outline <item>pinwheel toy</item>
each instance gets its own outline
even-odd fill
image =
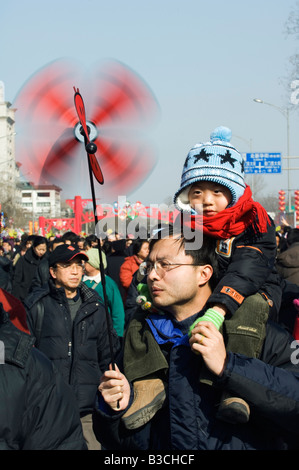
[[[92,197],[95,222],[97,228],[96,192],[94,178],[101,187],[101,200],[105,197],[114,199],[137,188],[151,172],[156,162],[155,154],[149,144],[145,142],[144,135],[140,140],[140,131],[158,115],[158,106],[151,92],[141,79],[127,67],[116,61],[108,62],[104,68],[95,70],[93,80],[88,80],[87,92],[91,119],[87,121],[84,102],[79,90],[84,88],[82,77],[74,63],[67,61],[55,61],[38,72],[26,83],[14,102],[17,111],[16,120],[18,124],[17,157],[22,166],[22,171],[35,185],[55,184],[71,197],[77,194],[83,195],[90,188]],[[111,362],[114,367],[113,343],[108,307],[103,259],[100,240],[98,235],[98,244],[105,308],[111,355]],[[82,141],[86,151],[88,163],[81,157]],[[70,98],[72,88],[75,92],[73,103]],[[75,86],[80,81],[80,88]]]
[[[88,165],[93,206],[95,221],[95,226],[97,227],[98,222],[96,206],[96,201],[93,177],[93,175],[100,184],[104,183],[103,175],[95,155],[97,148],[96,144],[90,141],[89,135],[90,133],[90,128],[88,128],[86,121],[85,108],[82,96],[79,92],[79,89],[74,88],[75,92],[74,101],[80,124],[80,133],[83,134],[85,147],[88,159]],[[108,301],[106,287],[106,280],[100,238],[99,234],[97,238],[98,242],[98,248],[100,264],[101,281],[103,289],[104,302],[106,317],[107,329],[109,337],[109,342],[111,363],[114,369],[115,360],[114,362],[113,340],[110,325],[111,321],[108,308]]]
[[[145,133],[159,115],[159,107],[150,89],[138,75],[122,63],[111,60],[95,66],[89,74],[83,74],[79,65],[73,61],[64,59],[55,61],[46,66],[33,75],[24,85],[18,94],[13,104],[16,109],[16,151],[17,159],[21,164],[21,170],[28,180],[36,185],[54,184],[62,189],[62,196],[66,199],[79,195],[87,198],[89,194],[88,175],[85,158],[82,158],[82,143],[86,137],[82,136],[82,127],[73,102],[73,86],[77,86],[84,97],[88,116],[86,123],[89,142],[97,147],[101,170],[106,184],[96,188],[102,202],[109,203],[117,199],[119,195],[127,195],[138,188],[150,174],[156,163],[156,153]],[[99,165],[91,155],[89,158],[92,165]],[[94,177],[100,176],[94,167]]]

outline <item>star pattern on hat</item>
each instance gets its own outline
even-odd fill
[[[199,160],[202,160],[208,163],[209,163],[210,159],[210,157],[214,155],[214,153],[208,153],[205,148],[202,148],[199,153],[195,154],[196,155],[189,154],[185,161],[184,168],[188,167],[190,159],[193,158],[193,164],[197,164]],[[239,160],[232,157],[232,153],[228,150],[227,149],[225,154],[218,154],[218,157],[220,157],[220,163],[223,164],[230,164],[234,169],[235,167],[235,162],[239,162],[237,161]],[[241,162],[240,160],[241,173],[245,174],[244,173],[245,169],[245,164],[243,159]]]
[[[228,149],[224,155],[218,154],[218,155],[220,158],[221,164],[229,163],[234,169],[234,162],[238,161],[237,160],[233,158],[230,151]]]
[[[205,149],[201,149],[200,153],[193,155],[194,159],[194,163],[196,163],[200,160],[203,160],[207,162],[209,161],[209,157],[213,155],[212,153],[207,153]]]

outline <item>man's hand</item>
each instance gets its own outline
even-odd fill
[[[197,354],[201,354],[206,365],[211,372],[218,376],[221,376],[225,368],[227,355],[222,335],[211,322],[201,321],[193,328],[189,342],[192,350]]]
[[[116,411],[120,411],[126,409],[128,405],[130,397],[130,386],[128,381],[125,376],[121,373],[116,365],[115,366],[116,371],[112,369],[111,363],[109,366],[109,370],[105,372],[101,378],[100,384],[98,388],[102,395],[105,401],[112,409]]]

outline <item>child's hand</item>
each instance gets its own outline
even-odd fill
[[[100,384],[98,388],[102,395],[105,401],[112,409],[116,411],[120,411],[126,409],[128,405],[130,397],[130,386],[128,381],[125,376],[121,373],[116,365],[115,366],[116,370],[112,370],[112,364],[109,365],[109,370],[105,372],[101,378]]]
[[[224,315],[214,308],[209,308],[204,314],[204,315],[198,318],[191,326],[189,330],[189,338],[191,334],[194,327],[199,323],[203,321],[211,322],[215,327],[219,330],[224,320]]]

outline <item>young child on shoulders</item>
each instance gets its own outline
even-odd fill
[[[181,185],[174,197],[174,203],[181,213],[189,213],[191,217],[181,217],[183,223],[216,239],[219,268],[219,281],[209,299],[205,313],[190,328],[190,336],[195,325],[200,321],[211,321],[217,328],[222,330],[228,350],[251,357],[259,357],[263,345],[268,317],[276,320],[281,300],[280,280],[274,269],[276,250],[275,225],[263,207],[252,199],[251,188],[244,182],[244,161],[242,156],[230,142],[231,130],[225,127],[219,127],[212,133],[208,142],[197,144],[190,150],[185,161],[181,178]],[[229,422],[248,422],[251,407],[240,397],[232,397],[225,393],[217,412],[218,417]],[[213,381],[208,373],[200,378],[201,381],[212,385]]]

